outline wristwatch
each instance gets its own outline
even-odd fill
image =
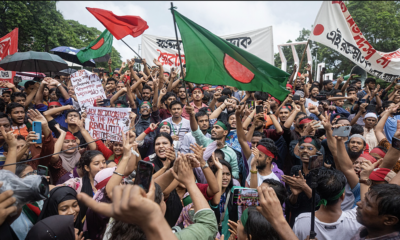
[[[371,184],[372,183],[370,179],[369,178],[367,179],[361,179],[360,178],[359,183],[367,184],[366,185],[370,186]]]
[[[209,167],[208,163],[207,163],[202,167],[200,168],[203,170],[208,167]]]
[[[273,115],[274,114],[273,111],[269,111],[268,115]]]
[[[58,86],[57,87],[61,86],[63,84],[60,83],[56,85]]]

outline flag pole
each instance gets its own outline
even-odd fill
[[[141,56],[134,50],[123,40],[121,39],[122,42],[128,47],[142,60]],[[150,69],[150,66],[147,62],[147,64]]]
[[[172,1],[171,4],[171,12],[173,17],[174,25],[175,32],[177,45],[179,58],[181,70],[182,78],[182,82],[183,86],[185,89],[186,96],[187,100],[186,99],[186,104],[189,105],[189,101],[188,94],[186,88],[184,76],[184,72],[183,67],[181,56],[180,50],[180,46],[177,33],[176,20],[175,21],[174,8]]]
[[[299,64],[299,68],[298,72],[300,72],[303,59],[304,59],[304,56],[308,46],[310,40],[308,38],[307,43],[303,52],[301,60]]]

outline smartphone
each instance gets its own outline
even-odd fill
[[[257,189],[247,188],[241,188],[239,189],[234,189],[233,200],[232,198],[233,204],[240,206],[259,206],[259,199]]]
[[[400,139],[393,137],[392,138],[392,147],[398,150],[400,150]]]
[[[35,121],[34,121],[32,123],[32,132],[33,130],[38,138],[39,139],[34,140],[32,141],[39,144],[42,143],[42,127],[41,122]]]
[[[366,109],[367,112],[375,112],[376,110],[376,105],[371,105],[371,104],[367,106]]]
[[[93,71],[99,73],[100,71],[98,68],[94,68]]]
[[[142,59],[134,59],[135,63],[142,63]]]
[[[110,103],[110,99],[103,99],[103,105],[102,106],[106,107],[112,105]]]
[[[300,95],[293,95],[292,99],[293,101],[300,100]]]
[[[366,103],[366,99],[363,99],[359,100],[360,104],[365,103]]]
[[[149,191],[149,188],[151,183],[153,172],[153,168],[154,170],[153,164],[142,160],[140,160],[138,164],[137,171],[136,170],[137,174],[134,183],[135,185],[139,185],[141,187],[147,192]]]
[[[316,129],[324,129],[324,128],[321,122],[319,120],[318,124],[314,125],[318,128]]]
[[[350,135],[351,127],[352,126],[343,126],[341,127],[340,127],[333,129],[333,131],[332,135],[335,136],[344,137],[348,137]]]
[[[256,114],[264,112],[263,111],[263,106],[262,105],[258,105],[257,107],[256,105]]]
[[[326,100],[327,98],[327,96],[322,94],[323,95],[319,94],[315,97],[318,101]]]
[[[314,155],[310,156],[309,161],[308,170],[312,170],[322,168],[320,167],[324,166],[323,155],[321,154],[316,154],[318,155]]]
[[[48,174],[48,167],[40,165],[38,165],[37,168],[37,175],[47,176]]]

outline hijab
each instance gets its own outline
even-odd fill
[[[62,166],[66,171],[70,172],[75,168],[76,164],[79,160],[81,157],[81,155],[77,148],[74,153],[70,154],[64,152],[60,153],[59,154],[60,157],[62,161]]]
[[[65,201],[72,200],[77,200],[77,195],[76,191],[72,188],[67,186],[62,186],[54,188],[51,192],[50,190],[50,198],[46,199],[44,203],[43,208],[39,216],[38,221],[42,220],[49,217],[56,215],[60,215],[58,213],[58,205],[63,202]],[[79,204],[80,208],[80,212],[77,218],[74,226],[80,230],[82,230],[82,225],[81,221],[85,215],[86,211],[82,211],[81,204]]]
[[[72,215],[54,215],[43,219],[33,226],[27,235],[26,240],[34,240],[38,239],[43,240],[55,240],[53,239],[62,240],[75,240],[75,235],[74,224]]]

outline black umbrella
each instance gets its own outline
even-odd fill
[[[67,68],[69,69],[65,69],[58,72],[60,73],[58,74],[66,76],[68,75],[72,75],[71,74],[76,72],[78,70],[76,70],[72,68]]]
[[[67,63],[62,59],[59,56],[45,52],[27,51],[29,52],[18,52],[11,55],[6,56],[0,63],[0,67],[5,70],[23,72],[57,72],[64,69],[68,68]]]
[[[80,50],[73,47],[62,46],[49,50],[51,51],[55,54],[59,56],[63,59],[70,62],[75,63],[79,65],[90,67],[95,67],[95,62],[92,60],[81,63],[76,55]]]

